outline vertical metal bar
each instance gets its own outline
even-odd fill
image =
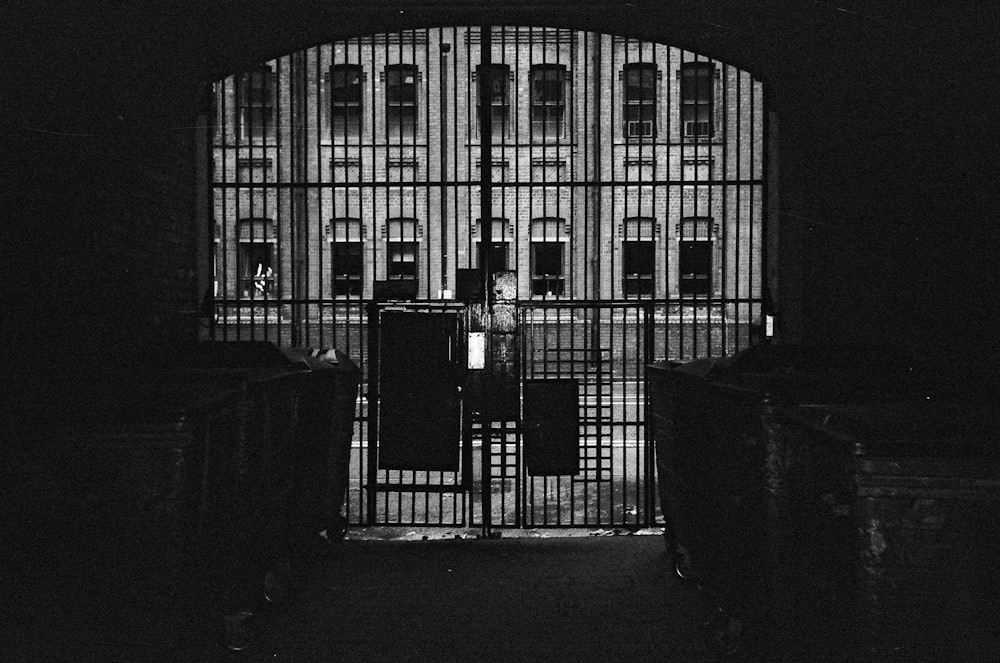
[[[482,110],[489,101],[487,94],[489,86],[483,84],[481,75],[478,79],[480,146],[480,205],[481,235],[489,232],[492,238],[492,123],[488,113]],[[482,448],[482,475],[483,533],[487,536],[491,535],[492,522],[491,479],[492,423],[484,417]],[[491,251],[481,251],[480,275],[483,289],[484,315],[486,323],[486,349],[488,358],[490,378],[494,378],[492,333],[493,325],[493,292],[489,285]],[[485,75],[492,65],[492,34],[490,25],[483,23],[480,27],[480,70]],[[487,240],[485,236],[480,236],[481,243]]]
[[[379,350],[379,313],[377,301],[370,301],[367,305],[368,339],[368,386],[367,390],[368,410],[368,441],[367,464],[367,483],[361,486],[367,490],[367,525],[375,525],[376,505],[376,486],[378,474],[377,460],[379,433],[379,381],[380,373]]]
[[[448,194],[446,185],[448,169],[448,130],[447,93],[448,89],[447,80],[447,55],[451,46],[442,42],[443,31],[438,30],[439,70],[438,74],[440,91],[440,101],[438,117],[438,124],[440,135],[440,244],[441,298],[446,298],[445,292],[448,288],[448,255],[447,202]]]
[[[744,298],[743,283],[745,276],[741,267],[742,223],[743,175],[744,158],[743,151],[743,73],[739,72],[736,89],[738,125],[736,137],[735,157],[737,161],[736,172],[736,207],[734,215],[735,229],[734,255],[736,267],[737,295],[736,318],[741,329],[737,339],[742,339],[742,332],[746,325],[743,318]],[[736,349],[740,350],[739,343]]]
[[[642,480],[644,493],[643,512],[644,517],[639,524],[650,526],[655,522],[655,513],[654,490],[656,478],[655,473],[655,462],[650,403],[650,386],[648,372],[644,367],[643,374],[643,450],[644,462]],[[653,321],[655,310],[652,303],[646,303],[643,309],[643,327],[645,335],[645,347],[644,366],[650,365],[655,359],[652,349],[654,340]]]

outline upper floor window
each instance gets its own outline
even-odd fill
[[[630,63],[625,65],[624,71],[625,87],[623,116],[624,120],[624,137],[629,138],[652,138],[656,136],[656,102],[657,70],[654,63]]]
[[[389,138],[398,140],[415,137],[417,122],[417,84],[419,71],[415,65],[401,64],[387,66],[385,70],[386,98],[386,127]]]
[[[483,113],[489,113],[491,123],[493,140],[500,140],[508,135],[509,120],[510,114],[509,110],[510,72],[509,66],[501,64],[479,65],[477,69],[477,81],[479,88],[479,95],[477,108],[481,118]]]
[[[555,64],[541,64],[532,66],[530,71],[531,85],[531,119],[532,135],[533,139],[550,140],[557,139],[563,135],[566,103],[566,66]]]
[[[680,96],[682,131],[683,136],[688,139],[708,138],[714,135],[714,97],[715,65],[710,62],[689,62],[682,64],[680,74]]]
[[[271,68],[267,66],[262,66],[240,74],[237,79],[237,93],[239,134],[241,140],[249,141],[273,138],[275,129],[274,114],[275,97],[274,92],[274,78]]]
[[[363,73],[361,65],[347,64],[338,64],[331,67],[330,74],[331,130],[333,137],[360,137],[362,122],[362,87]]]

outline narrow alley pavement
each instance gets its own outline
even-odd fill
[[[339,545],[314,573],[308,587],[287,607],[276,609],[260,624],[253,647],[236,655],[239,660],[292,662],[321,661],[654,661],[697,662],[713,660],[701,640],[700,622],[708,607],[693,589],[674,576],[660,536],[623,536],[410,541],[348,540]]]

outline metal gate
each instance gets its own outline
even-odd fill
[[[654,307],[627,302],[518,303],[513,343],[515,379],[506,390],[498,387],[484,354],[478,364],[469,349],[483,309],[436,303],[369,304],[369,379],[366,395],[368,444],[365,450],[363,491],[366,501],[366,524],[492,527],[640,526],[654,522],[651,443],[645,434],[644,365],[650,361],[652,346],[649,321]]]
[[[613,35],[531,26],[454,26],[363,36],[297,51],[218,81],[211,165],[215,240],[215,310],[211,338],[272,340],[285,345],[339,348],[361,364],[363,385],[352,453],[348,522],[455,526],[625,526],[652,523],[651,462],[644,432],[643,366],[652,360],[729,355],[762,336],[766,310],[767,131],[763,85],[748,72],[678,47]],[[452,364],[471,342],[485,347],[484,369],[457,368],[458,469],[408,470],[401,459],[379,467],[380,388],[379,339],[390,307],[454,324]],[[569,418],[575,399],[576,446],[536,403],[548,403]]]

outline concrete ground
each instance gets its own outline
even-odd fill
[[[560,536],[537,534],[518,538],[399,540],[348,539],[334,549],[296,600],[283,608],[274,608],[258,626],[254,645],[238,657],[248,661],[661,661],[696,662],[713,660],[702,643],[700,623],[706,608],[702,597],[674,576],[660,536]]]
[[[399,530],[351,530],[347,539],[329,547],[312,560],[297,591],[290,592],[284,601],[268,604],[258,586],[254,617],[245,624],[253,634],[252,645],[237,653],[227,649],[222,614],[172,608],[154,596],[167,588],[152,586],[137,592],[110,582],[117,573],[98,572],[78,548],[75,568],[55,568],[38,560],[7,581],[7,620],[0,661],[196,662],[509,661],[673,661],[680,663],[714,661],[703,643],[700,625],[710,609],[702,595],[675,577],[657,529],[637,536],[605,530],[508,532],[500,539],[475,538],[474,530]]]

